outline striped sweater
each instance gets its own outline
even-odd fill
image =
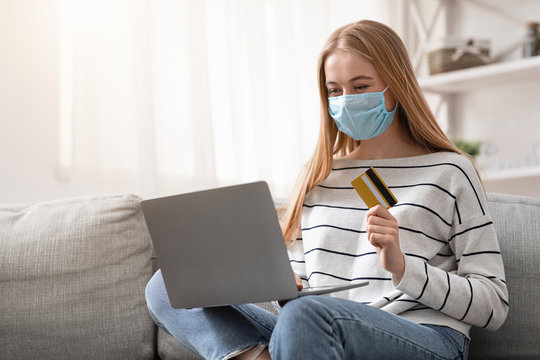
[[[440,152],[426,155],[399,159],[365,160],[336,159],[328,178],[319,184],[306,195],[303,208],[301,236],[289,250],[290,261],[294,271],[302,278],[305,286],[319,286],[350,282],[356,280],[369,280],[368,286],[336,293],[331,295],[371,305],[419,323],[448,326],[468,336],[471,325],[496,330],[504,322],[509,306],[503,265],[495,230],[488,211],[488,205],[481,184],[471,163],[466,157],[453,153]],[[405,271],[400,283],[394,287],[391,274],[382,268],[374,247],[367,241],[365,225],[367,208],[350,183],[370,166],[374,167],[396,197],[399,203],[389,210],[398,221],[400,245],[405,257]]]

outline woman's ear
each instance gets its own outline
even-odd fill
[[[389,88],[384,92],[385,102],[385,107],[387,111],[391,111],[395,108],[397,101],[393,93],[391,88]]]

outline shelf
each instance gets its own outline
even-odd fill
[[[538,166],[521,167],[499,170],[492,170],[481,172],[481,174],[486,181],[500,181],[511,180],[521,178],[539,177],[539,186],[540,184],[540,166],[536,165]]]
[[[540,79],[540,56],[482,66],[438,74],[419,79],[420,86],[424,91],[429,92],[445,94],[449,94],[470,91],[510,82],[514,82],[530,80],[537,78]]]
[[[510,194],[531,196],[540,198],[540,166],[532,166],[530,167],[524,167],[520,168],[481,172],[483,182],[487,192],[503,193]]]

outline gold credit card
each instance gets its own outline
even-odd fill
[[[377,173],[373,167],[370,167],[369,169],[351,182],[354,188],[369,208],[371,208],[379,203],[387,209],[395,205],[398,201]]]

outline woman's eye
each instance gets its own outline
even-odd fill
[[[328,89],[328,93],[331,97],[333,94],[333,96],[337,95],[342,91],[339,89]]]
[[[368,86],[369,85],[357,85],[353,88],[357,91],[361,91],[365,90]]]

